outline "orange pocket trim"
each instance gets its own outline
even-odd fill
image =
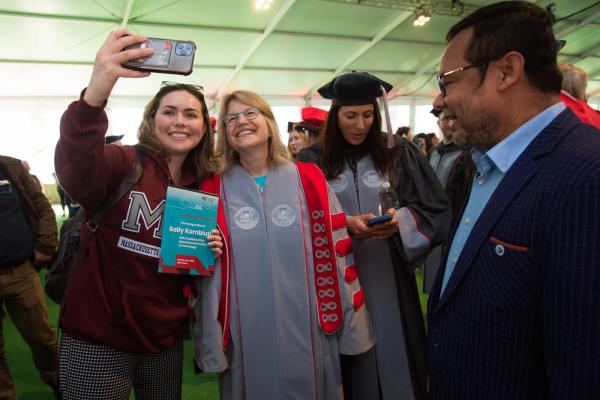
[[[528,247],[511,244],[496,238],[497,237],[490,237],[489,240],[496,244],[501,245],[508,249],[517,251],[526,252],[528,251]]]

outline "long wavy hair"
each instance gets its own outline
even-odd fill
[[[138,130],[138,140],[140,144],[146,151],[156,153],[163,159],[168,160],[169,156],[161,144],[155,133],[154,122],[155,116],[163,98],[170,93],[177,91],[185,91],[191,94],[200,102],[205,132],[199,144],[187,154],[186,160],[190,158],[193,162],[194,174],[198,180],[215,173],[217,164],[213,154],[214,145],[214,141],[209,122],[209,116],[208,109],[201,91],[191,85],[183,84],[173,85],[163,86],[146,106],[144,112],[142,121]]]
[[[337,105],[333,105],[328,113],[320,143],[320,158],[319,163],[326,176],[327,179],[333,179],[343,172],[346,164],[345,150],[348,146],[348,142],[344,138],[339,126],[339,111],[343,106]],[[393,164],[392,152],[386,148],[385,141],[385,136],[381,133],[382,122],[380,110],[376,101],[372,101],[374,115],[373,122],[365,139],[358,147],[366,154],[371,156],[374,166],[380,175],[387,175],[391,171]]]
[[[269,167],[278,166],[283,164],[289,160],[286,151],[286,147],[281,140],[279,130],[274,115],[270,106],[262,97],[251,91],[239,90],[226,95],[221,102],[217,133],[217,148],[216,153],[220,160],[220,164],[219,173],[225,173],[235,164],[240,164],[240,157],[238,152],[228,143],[227,139],[225,119],[230,102],[234,100],[249,106],[257,108],[265,118],[269,132],[268,147],[268,157],[267,161]]]

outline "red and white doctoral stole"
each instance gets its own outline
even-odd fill
[[[229,323],[230,325],[229,317],[230,313],[229,304],[229,293],[230,287],[229,283],[230,277],[230,265],[229,261],[231,257],[231,243],[229,238],[225,214],[223,208],[222,201],[219,201],[217,217],[217,226],[221,233],[224,245],[223,253],[220,258],[221,268],[221,280],[222,284],[219,305],[218,319],[223,331],[223,348],[227,349],[230,340]],[[200,190],[209,193],[220,196],[221,179],[219,175],[213,175],[212,177],[203,179],[200,184]]]
[[[333,230],[342,228],[346,225],[345,214],[342,213],[331,215],[330,210],[326,179],[320,170],[316,165],[307,163],[296,163],[299,173],[309,215],[314,274],[317,307],[320,327],[325,334],[335,334],[343,324],[343,313],[336,259],[336,244],[333,240]],[[217,222],[225,244],[224,252],[221,258],[221,291],[218,318],[223,330],[223,347],[227,349],[229,342],[230,309],[229,298],[231,276],[230,272],[231,248],[231,241],[229,237],[224,210],[220,201]],[[216,194],[220,193],[221,180],[219,176],[214,176],[201,182],[200,190]],[[351,240],[348,238],[337,245],[339,253],[346,254],[351,251]]]
[[[334,334],[342,325],[343,314],[336,258],[336,250],[332,232],[335,227],[346,225],[344,213],[334,215],[330,215],[329,200],[327,189],[327,182],[322,172],[315,164],[296,162],[300,176],[309,216],[311,237],[312,241],[311,246],[313,255],[314,275],[317,298],[316,297],[320,328],[327,334]]]

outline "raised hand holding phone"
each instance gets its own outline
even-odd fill
[[[124,63],[123,66],[134,70],[186,75],[190,75],[193,69],[193,64],[196,46],[194,42],[188,41],[166,39],[154,38],[149,38],[144,42],[135,44],[127,47],[126,50],[141,48],[151,48],[155,51],[150,57],[140,58],[130,60]]]
[[[121,29],[111,32],[102,46],[97,52],[91,77],[83,99],[87,104],[97,107],[103,104],[108,98],[115,84],[120,77],[139,78],[149,76],[149,72],[134,70],[125,68],[121,65],[130,60],[147,57],[153,54],[154,50],[150,48],[140,48],[125,50],[124,49],[137,43],[142,43],[146,41],[147,37],[141,35],[137,35],[125,29]]]

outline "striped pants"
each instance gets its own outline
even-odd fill
[[[160,353],[132,354],[119,351],[109,347],[92,344],[69,336],[63,332],[61,339],[59,357],[59,385],[63,400],[128,400],[133,387],[136,400],[179,400],[181,396],[183,353],[183,347],[182,343],[177,344],[167,350]]]

